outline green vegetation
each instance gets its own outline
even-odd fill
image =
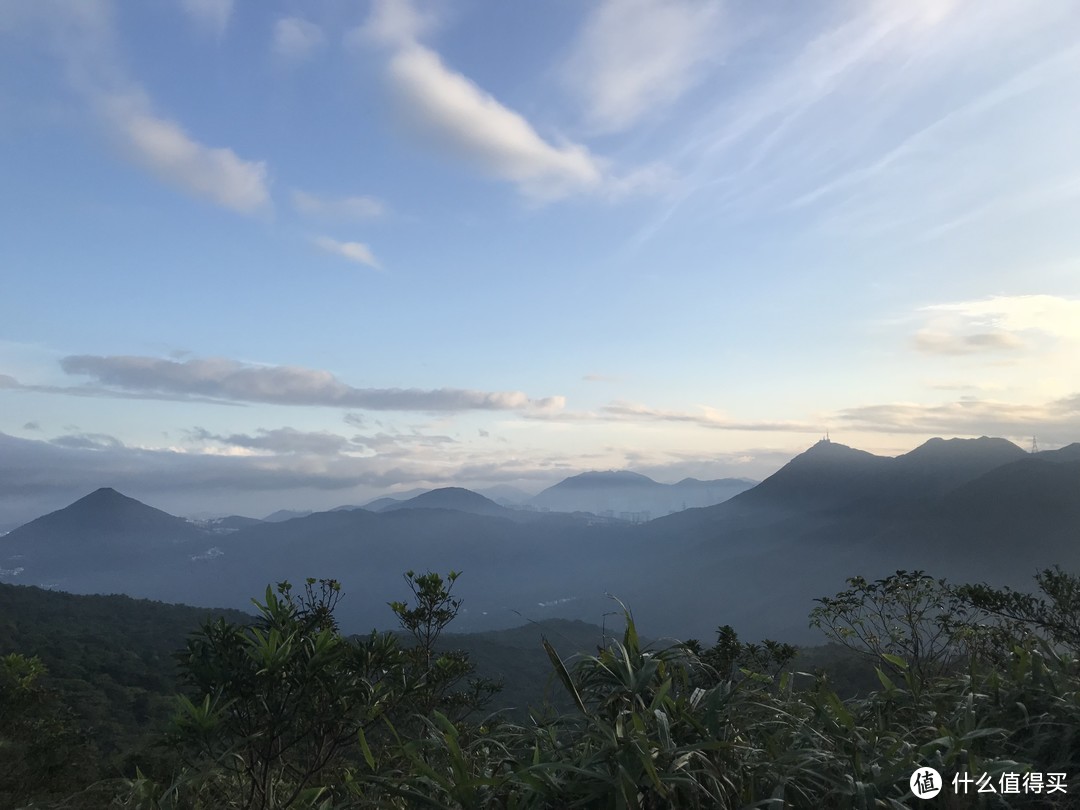
[[[140,759],[140,770],[104,780],[59,802],[92,779],[93,750],[67,702],[77,695],[50,687],[42,660],[12,653],[0,665],[0,806],[74,807],[161,808],[462,808],[898,808],[910,806],[909,776],[919,767],[934,767],[949,784],[955,774],[998,778],[1030,772],[1080,774],[1080,578],[1053,568],[1036,577],[1037,596],[982,586],[955,587],[917,572],[901,572],[875,583],[854,577],[845,592],[820,600],[810,619],[834,641],[829,653],[844,649],[840,678],[807,670],[812,656],[779,642],[743,643],[731,627],[721,627],[712,646],[693,641],[660,648],[643,643],[628,609],[620,638],[607,638],[596,654],[564,659],[548,639],[540,647],[566,704],[534,708],[525,716],[485,715],[497,685],[477,676],[468,655],[447,649],[445,631],[461,607],[452,590],[458,575],[406,574],[409,599],[389,605],[404,631],[346,638],[333,618],[341,587],[333,580],[308,580],[298,593],[287,582],[266,590],[255,617],[206,620],[178,655],[180,698],[155,756]],[[1077,785],[1068,793],[977,794],[973,783],[966,797],[944,792],[926,807],[1075,807]],[[871,673],[873,689],[859,685],[860,673]]]

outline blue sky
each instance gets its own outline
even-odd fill
[[[766,475],[822,436],[886,455],[907,451],[931,436],[998,435],[1051,448],[1080,438],[1080,13],[1073,2],[831,2],[783,5],[695,0],[552,0],[543,3],[166,0],[155,4],[10,0],[0,7],[0,484],[0,524],[16,522],[104,484],[181,513],[328,507],[419,486],[512,484],[533,491],[583,469],[633,468],[661,480]]]

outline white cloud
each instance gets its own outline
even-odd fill
[[[365,220],[379,217],[385,213],[386,207],[382,200],[369,196],[325,197],[295,189],[292,194],[293,206],[298,213],[309,216],[348,220]]]
[[[376,269],[382,268],[367,245],[357,242],[343,242],[324,236],[316,236],[312,241],[316,246],[325,251],[357,263],[366,265]]]
[[[181,4],[186,13],[198,24],[219,37],[223,36],[228,26],[233,8],[233,0],[181,0]]]
[[[1045,354],[1055,346],[1067,348],[1080,341],[1080,300],[1047,295],[1020,295],[1016,296],[997,296],[984,299],[927,306],[919,310],[926,323],[915,333],[914,345],[922,353],[944,355],[967,355],[1027,349],[1038,347],[1044,360],[1051,356]]]
[[[538,201],[553,200],[583,191],[601,190],[605,177],[599,161],[584,146],[568,142],[557,144],[543,138],[524,116],[509,108],[464,75],[447,67],[437,52],[419,42],[418,38],[432,26],[432,18],[419,12],[409,0],[381,0],[375,3],[368,21],[350,37],[356,41],[374,42],[392,49],[387,69],[399,118],[405,127],[432,148],[469,164],[488,175],[514,183],[524,195]]]
[[[350,39],[357,44],[365,40],[393,46],[404,46],[414,43],[433,28],[436,21],[433,15],[420,11],[413,3],[406,0],[374,0],[370,15],[364,24],[352,32]]]
[[[601,168],[586,147],[570,143],[556,146],[542,139],[525,118],[502,104],[463,75],[447,68],[435,52],[419,44],[412,44],[398,50],[391,59],[389,69],[402,117],[411,128],[435,146],[493,176],[513,182],[525,195],[538,200],[554,199],[599,186],[602,180]]]
[[[106,118],[133,159],[170,184],[229,209],[243,213],[254,213],[270,204],[267,167],[264,162],[244,160],[229,148],[210,147],[195,140],[177,123],[152,114],[142,94],[104,98],[102,105]]]
[[[63,62],[70,83],[100,117],[127,156],[169,184],[232,210],[250,214],[270,204],[267,164],[242,158],[229,148],[209,146],[193,138],[180,123],[157,114],[148,92],[130,78],[117,54],[111,3],[88,0],[76,4],[35,0],[31,3],[17,4],[13,24],[40,27],[43,39]],[[223,30],[232,2],[189,1],[183,7],[200,20],[213,22]]]
[[[923,310],[935,315],[950,316],[966,324],[987,325],[1010,332],[1032,330],[1070,341],[1080,341],[1080,298],[1070,298],[1048,295],[1020,295],[1016,296],[996,296],[984,299],[928,306]]]
[[[581,99],[589,123],[595,131],[610,132],[625,129],[649,114],[658,112],[677,99],[699,79],[704,62],[719,57],[721,5],[711,0],[605,0],[589,16],[563,70],[565,82]]]
[[[299,17],[283,17],[276,22],[273,34],[272,49],[277,56],[286,61],[293,62],[301,62],[311,57],[325,42],[325,36],[321,28],[314,23]]]

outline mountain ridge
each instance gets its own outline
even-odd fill
[[[881,577],[899,568],[928,570],[937,575],[1023,587],[1036,566],[1080,564],[1080,462],[1069,461],[1071,452],[1030,455],[1005,441],[936,443],[891,459],[833,443],[814,445],[760,485],[718,505],[690,509],[639,524],[581,514],[508,510],[472,491],[456,488],[434,490],[382,512],[359,510],[322,512],[280,523],[255,523],[218,537],[113,491],[102,491],[66,515],[97,504],[167,519],[162,526],[183,526],[182,533],[150,542],[136,530],[112,539],[102,527],[71,523],[37,546],[22,542],[29,530],[0,538],[0,581],[48,584],[75,592],[119,592],[141,597],[243,608],[268,582],[328,575],[342,580],[350,595],[341,620],[354,628],[385,612],[386,602],[397,597],[402,570],[465,571],[459,590],[467,600],[460,627],[471,631],[494,629],[523,617],[597,620],[611,608],[608,594],[618,595],[638,613],[652,635],[686,632],[704,636],[719,623],[731,623],[751,634],[800,638],[812,599],[842,589],[847,576]],[[103,554],[116,546],[123,554]]]

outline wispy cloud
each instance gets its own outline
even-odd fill
[[[272,49],[277,57],[289,63],[299,63],[312,57],[325,43],[325,34],[320,26],[302,17],[280,17],[273,28]]]
[[[233,9],[234,0],[180,0],[182,7],[192,20],[217,37],[223,36],[229,24]]]
[[[339,256],[350,261],[377,269],[381,269],[381,266],[367,245],[359,242],[345,241],[340,241],[324,236],[317,236],[312,239],[313,244],[325,251]]]
[[[602,179],[602,171],[586,146],[570,143],[555,145],[543,139],[525,118],[502,104],[463,75],[447,68],[438,54],[425,46],[414,44],[398,50],[390,60],[389,72],[400,117],[412,131],[437,149],[478,168],[488,174],[514,183],[525,196],[540,200],[555,199],[598,186]]]
[[[740,420],[732,419],[714,408],[702,407],[697,411],[684,411],[657,409],[638,404],[628,403],[616,403],[600,408],[600,413],[603,417],[633,421],[648,422],[683,423],[713,429],[731,431],[819,433],[822,426],[794,421]]]
[[[525,196],[541,202],[600,187],[605,176],[600,164],[584,145],[567,142],[557,144],[543,138],[524,116],[506,106],[464,75],[446,66],[440,55],[417,39],[425,29],[425,19],[405,0],[378,0],[362,32],[366,37],[391,48],[387,70],[399,119],[411,133],[434,149],[470,165],[491,176],[514,183]]]
[[[150,357],[77,355],[63,358],[60,367],[69,374],[89,377],[102,386],[111,386],[121,391],[155,395],[200,396],[228,401],[352,408],[365,410],[450,412],[548,409],[562,406],[562,397],[532,399],[522,392],[492,392],[447,388],[433,390],[357,388],[342,382],[326,371],[294,366],[258,366],[220,358],[177,361]]]
[[[720,59],[722,52],[721,30],[722,8],[720,3],[691,0],[605,0],[589,14],[563,68],[564,82],[580,100],[589,126],[598,133],[624,130],[646,116],[659,114],[700,79],[704,63]]]
[[[747,52],[764,44],[751,36],[715,75],[718,89],[671,158],[682,182],[654,221],[638,237],[647,239],[675,215],[684,216],[692,199],[694,216],[744,218],[797,213],[801,221],[846,238],[880,239],[885,233],[927,240],[983,220],[1008,218],[1080,199],[1080,162],[1069,145],[1077,96],[1073,78],[1080,64],[1069,3],[1051,1],[1036,14],[1010,3],[987,6],[974,16],[962,2],[909,2],[814,7],[817,12],[768,18],[765,11],[741,9],[738,26],[759,31],[779,53],[727,84],[724,72],[747,62]],[[963,90],[950,96],[940,88],[955,81],[962,70]]]
[[[292,194],[292,202],[295,210],[302,215],[337,220],[367,220],[382,216],[386,211],[386,203],[372,196],[356,196],[336,197],[322,196],[295,189]]]
[[[270,203],[268,171],[265,162],[244,160],[229,148],[209,147],[195,140],[177,123],[158,116],[150,111],[148,102],[142,94],[104,96],[98,100],[107,120],[132,159],[169,184],[239,213],[252,213],[266,208]]]
[[[98,0],[88,0],[74,5],[43,0],[29,3],[16,1],[15,24],[42,35],[42,39],[62,61],[71,84],[102,121],[124,155],[171,186],[234,211],[254,214],[270,205],[269,172],[265,162],[242,158],[230,148],[208,145],[189,133],[182,124],[158,112],[148,92],[128,75],[119,56],[114,33],[112,4]],[[204,0],[186,0],[183,7],[198,19],[223,32],[231,9],[231,2]]]
[[[526,418],[544,421],[573,423],[604,422],[623,422],[645,424],[654,423],[681,424],[724,431],[775,432],[817,434],[823,430],[821,425],[797,421],[740,420],[731,418],[712,407],[703,406],[694,411],[659,409],[636,403],[616,402],[590,411],[567,411],[535,412],[523,414]]]

